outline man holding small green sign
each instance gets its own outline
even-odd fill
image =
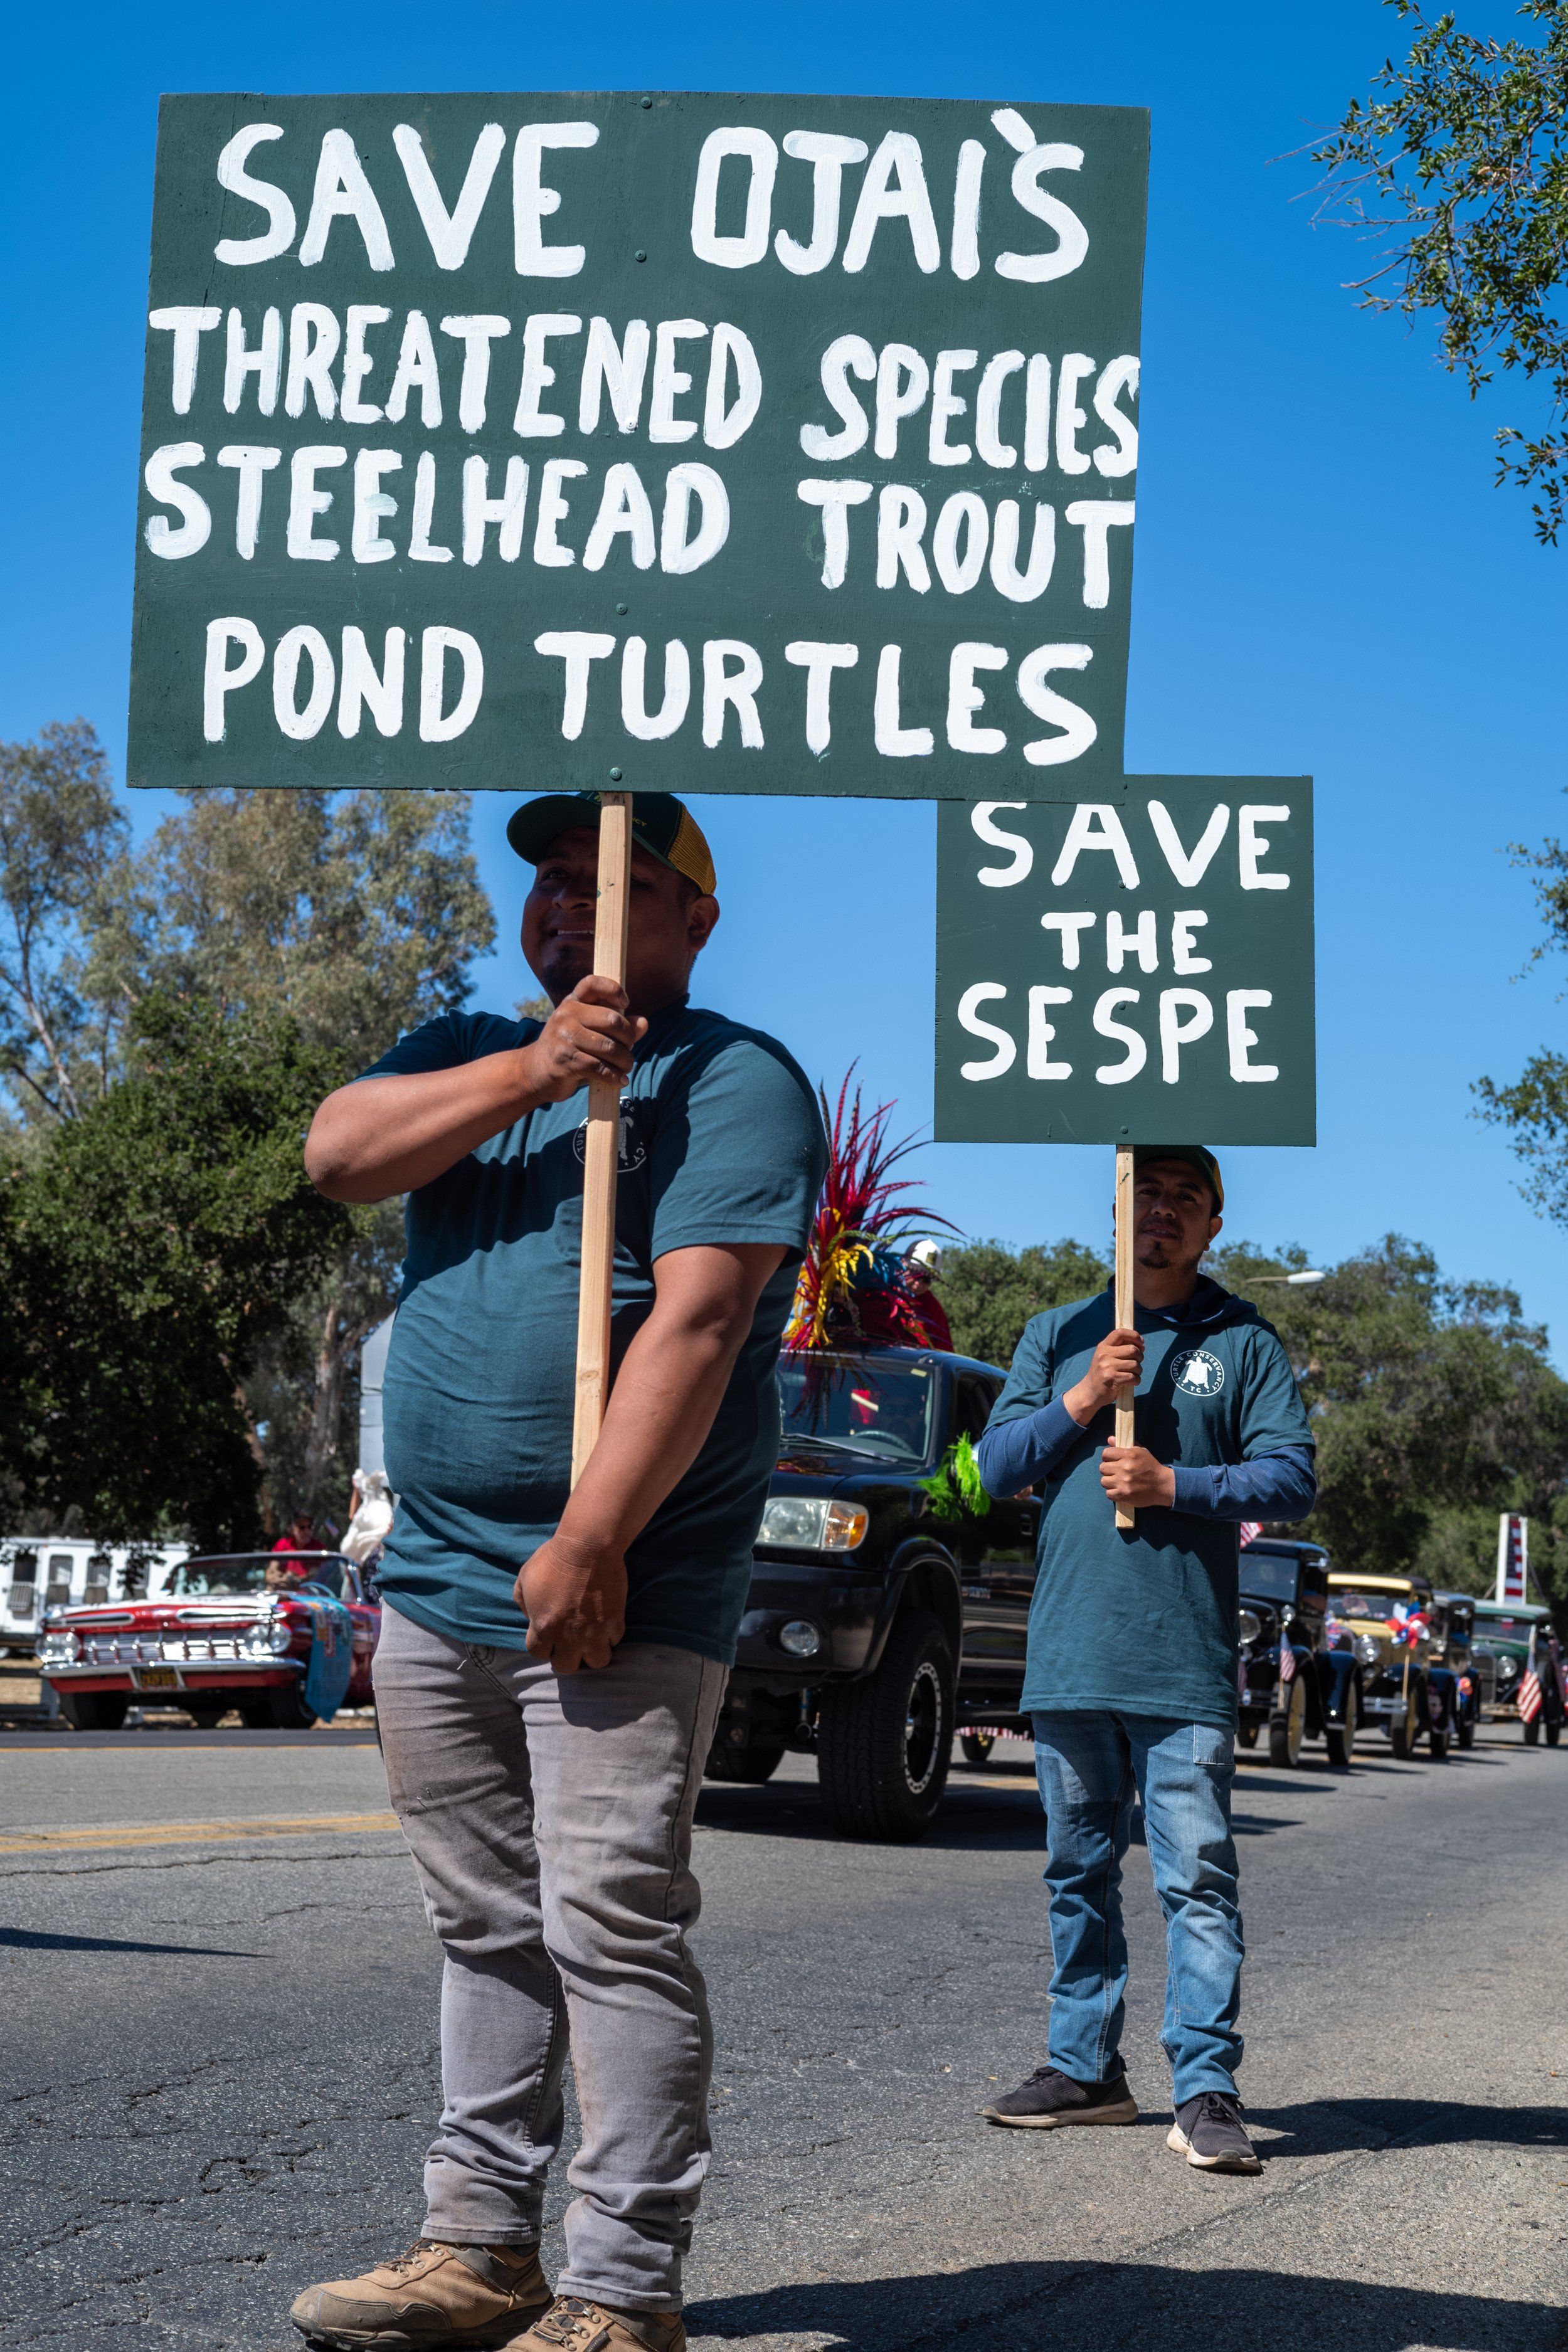
[[[984,2112],[1016,2128],[1133,2122],[1138,2115],[1120,2054],[1127,1964],[1119,1886],[1136,1790],[1170,1939],[1163,2043],[1175,2073],[1172,2147],[1201,2168],[1258,2170],[1236,2095],[1242,1937],[1230,1811],[1236,1695],[1238,1522],[1301,1518],[1314,1501],[1313,1441],[1284,1348],[1256,1309],[1198,1272],[1220,1224],[1225,1192],[1217,1161],[1204,1147],[1151,1145],[1134,1155],[1134,1328],[1117,1329],[1109,1291],[1032,1318],[977,1454],[983,1481],[998,1496],[1039,1483],[1045,1497],[1022,1706],[1034,1716],[1039,1784],[1051,1831],[1047,1874],[1054,1967],[1048,2063]],[[1126,1383],[1137,1384],[1140,1444],[1110,1444],[1112,1405]],[[1131,1531],[1117,1527],[1113,1504],[1137,1510]]]

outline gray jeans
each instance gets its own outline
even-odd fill
[[[679,2308],[681,2268],[710,2153],[707,2113],[712,2042],[704,1984],[686,1941],[700,1904],[689,1861],[693,1811],[727,1676],[724,1667],[674,1646],[626,1643],[606,1668],[561,1678],[523,1651],[464,1645],[423,1629],[387,1606],[374,1669],[390,1793],[416,1863],[430,1923],[446,1953],[441,2010],[444,2110],[426,2166],[426,2236],[462,2242],[528,2245],[539,2240],[546,2171],[563,2134],[562,2079],[569,2038],[582,2121],[582,2142],[567,2175],[578,2195],[565,2214],[567,2261],[556,2290],[647,2312]]]

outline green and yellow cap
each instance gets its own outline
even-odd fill
[[[707,895],[714,893],[717,877],[706,837],[682,801],[673,794],[659,793],[633,793],[632,834],[635,841]],[[600,795],[593,793],[548,794],[524,804],[513,813],[506,829],[509,844],[520,857],[536,866],[561,835],[573,829],[598,830],[601,812]]]
[[[1223,1213],[1225,1194],[1219,1164],[1214,1153],[1205,1147],[1195,1145],[1174,1145],[1162,1146],[1146,1144],[1134,1147],[1134,1171],[1147,1163],[1173,1160],[1190,1164],[1203,1175],[1214,1193],[1216,1213]]]

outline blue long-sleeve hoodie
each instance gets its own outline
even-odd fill
[[[1173,1310],[1136,1309],[1136,1325],[1147,1342],[1137,1395],[1137,1442],[1176,1470],[1175,1506],[1138,1511],[1134,1529],[1120,1532],[1099,1477],[1099,1453],[1114,1430],[1110,1406],[1080,1429],[1061,1402],[1114,1324],[1110,1290],[1033,1318],[1021,1337],[1008,1381],[976,1451],[986,1488],[1000,1496],[1043,1481],[1044,1499],[1024,1699],[1026,1709],[1105,1708],[1225,1726],[1234,1721],[1238,1521],[1303,1517],[1315,1499],[1312,1435],[1284,1349],[1257,1308],[1204,1277],[1190,1299]]]

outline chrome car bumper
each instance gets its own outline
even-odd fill
[[[251,1658],[150,1658],[135,1662],[117,1660],[57,1664],[39,1664],[40,1679],[53,1683],[84,1680],[102,1681],[118,1678],[130,1687],[142,1687],[138,1676],[151,1673],[160,1679],[150,1687],[169,1687],[161,1678],[171,1672],[180,1678],[175,1687],[184,1687],[187,1676],[286,1675],[302,1675],[307,1670],[305,1661],[286,1655]]]

